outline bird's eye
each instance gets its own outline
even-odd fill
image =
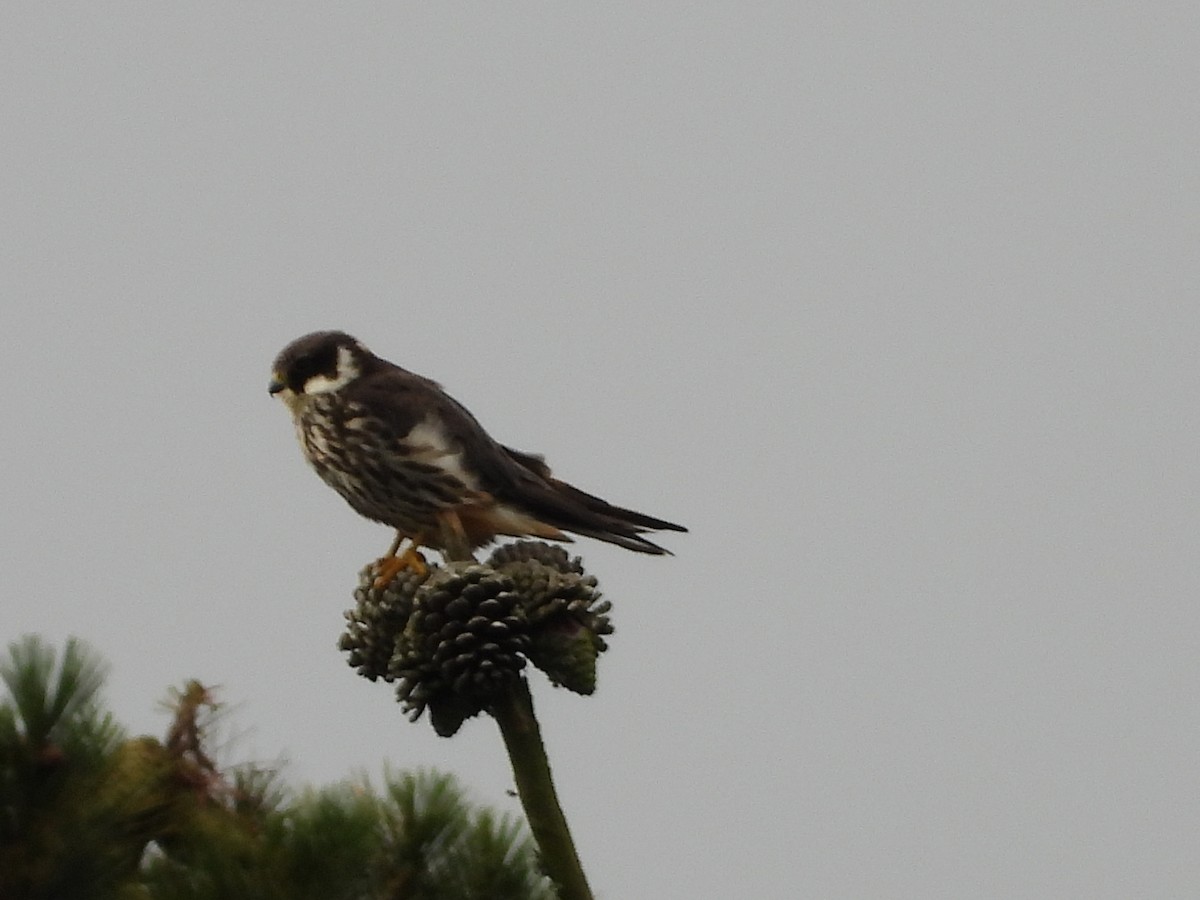
[[[317,371],[313,358],[306,356],[296,360],[287,373],[288,386],[297,393],[303,392],[304,385]]]

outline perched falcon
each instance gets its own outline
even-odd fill
[[[362,515],[395,528],[398,535],[381,564],[381,583],[405,567],[424,568],[417,548],[429,547],[454,560],[472,558],[471,551],[503,534],[569,541],[568,531],[653,555],[669,552],[641,535],[650,530],[687,531],[682,526],[613,505],[555,478],[542,458],[503,446],[490,437],[473,416],[436,383],[377,357],[353,337],[338,331],[321,331],[296,339],[276,357],[269,392],[282,398],[290,410],[305,457],[320,476]],[[396,555],[405,537],[411,542],[403,554]]]

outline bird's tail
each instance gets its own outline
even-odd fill
[[[527,502],[537,498],[538,513],[546,522],[564,530],[617,545],[634,551],[657,555],[671,555],[670,551],[642,536],[644,532],[660,530],[687,532],[684,526],[612,504],[554,477],[542,457],[504,447],[509,456],[537,478],[544,490],[532,491],[524,498]]]

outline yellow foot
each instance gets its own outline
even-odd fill
[[[396,575],[405,570],[411,570],[422,576],[428,574],[428,566],[424,558],[415,545],[410,545],[401,554],[385,556],[377,561],[379,571],[373,583],[375,589],[380,590],[386,587]]]

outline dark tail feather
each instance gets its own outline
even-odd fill
[[[563,519],[554,523],[564,529],[639,552],[657,555],[672,555],[668,550],[642,536],[643,532],[654,530],[687,531],[682,526],[613,505],[551,477],[546,482],[556,500],[557,512]]]
[[[631,531],[614,531],[594,530],[578,526],[565,525],[565,527],[577,534],[613,544],[634,551],[654,555],[674,555],[671,551],[652,542]]]
[[[684,526],[614,505],[554,477],[542,457],[503,447],[509,456],[524,469],[536,476],[539,487],[530,491],[523,499],[527,502],[539,499],[538,512],[546,517],[547,522],[561,529],[617,545],[633,551],[656,555],[672,555],[670,551],[641,536],[643,532],[657,530],[687,532]],[[534,487],[526,482],[527,489]]]
[[[631,510],[613,505],[602,499],[578,489],[563,481],[551,477],[547,480],[557,491],[590,511],[625,525],[631,526],[636,531],[665,530],[680,532],[687,532],[686,527]]]

